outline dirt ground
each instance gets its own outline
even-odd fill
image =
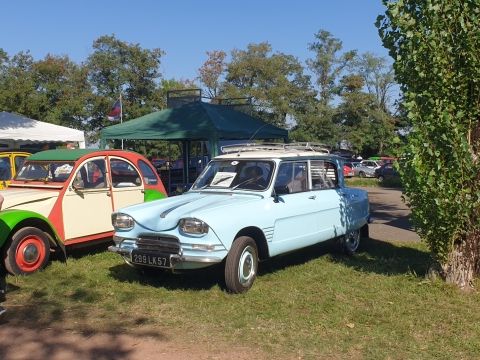
[[[236,347],[226,344],[220,344],[216,341],[209,344],[199,344],[194,341],[188,342],[177,340],[174,334],[163,334],[147,329],[143,329],[135,332],[135,336],[123,333],[113,333],[97,332],[83,333],[70,329],[30,329],[27,323],[23,326],[9,324],[8,312],[15,312],[15,305],[12,305],[3,319],[0,320],[0,359],[7,360],[59,360],[67,359],[84,360],[130,359],[134,360],[163,359],[187,360],[194,359],[270,359],[269,355],[255,349]],[[373,188],[368,188],[372,218],[372,222],[370,226],[370,237],[377,240],[388,241],[420,241],[408,218],[409,210],[401,199],[401,191],[393,189]]]

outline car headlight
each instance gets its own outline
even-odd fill
[[[209,229],[209,227],[206,223],[201,220],[194,218],[184,218],[179,221],[179,226],[181,231],[187,234],[193,234],[197,235],[204,234],[208,233]]]
[[[112,216],[112,224],[115,229],[124,230],[129,230],[133,228],[134,226],[135,221],[134,221],[133,217],[130,216],[126,214],[120,213],[113,213]]]

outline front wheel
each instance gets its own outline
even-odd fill
[[[27,275],[43,268],[48,262],[50,254],[50,244],[47,235],[39,229],[34,227],[24,227],[15,232],[7,244],[4,258],[5,267],[8,272],[13,275]]]
[[[366,176],[365,172],[361,171],[359,173],[359,177],[361,178],[365,178]]]
[[[242,293],[251,288],[256,277],[258,265],[258,252],[256,243],[251,237],[245,236],[241,236],[234,241],[226,259],[225,270],[225,282],[228,291],[232,293]]]
[[[348,255],[352,255],[356,253],[360,245],[360,237],[361,239],[360,229],[358,229],[350,232],[345,235],[344,236],[342,240],[342,245],[344,252]]]

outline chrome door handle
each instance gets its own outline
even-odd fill
[[[316,195],[311,195],[313,196],[309,196],[308,199],[316,200],[314,199],[316,199]]]

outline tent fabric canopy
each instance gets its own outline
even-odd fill
[[[214,105],[198,101],[187,104],[177,108],[167,109],[149,114],[123,123],[107,127],[101,130],[101,139],[135,139],[150,140],[154,139],[171,140],[208,140],[212,141],[238,139],[273,139],[278,138],[287,139],[288,131],[266,123],[246,114],[232,109],[226,106]]]
[[[79,130],[31,119],[24,116],[6,112],[0,112],[0,142],[7,143],[13,147],[18,143],[41,142],[78,142],[80,148],[85,148],[85,139],[84,132]]]

